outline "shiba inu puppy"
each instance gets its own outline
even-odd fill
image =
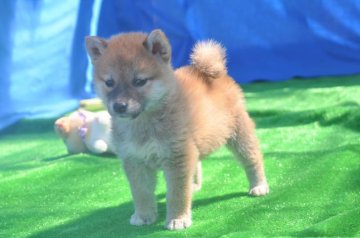
[[[243,165],[250,185],[249,194],[255,196],[266,195],[269,191],[264,171],[263,160],[254,131],[254,124],[245,109],[242,91],[232,78],[227,75],[225,51],[219,44],[213,41],[201,42],[194,47],[191,57],[192,64],[175,70],[171,67],[171,47],[164,33],[160,30],[154,30],[150,34],[138,33],[119,34],[107,40],[93,36],[86,37],[86,47],[94,68],[95,90],[112,116],[112,134],[115,151],[123,161],[123,166],[131,187],[135,210],[129,221],[134,225],[141,225],[154,223],[157,217],[157,208],[154,194],[157,169],[163,169],[167,187],[167,203],[166,228],[173,230],[187,228],[192,224],[191,211],[192,184],[198,161],[224,144],[233,152],[236,159]]]

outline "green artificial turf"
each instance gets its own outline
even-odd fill
[[[248,109],[257,124],[257,132],[265,159],[266,170],[271,192],[268,196],[257,198],[247,196],[248,185],[243,170],[239,168],[229,152],[224,148],[211,155],[203,164],[204,181],[202,190],[193,196],[193,224],[191,228],[180,231],[168,231],[164,229],[165,209],[165,184],[160,172],[157,193],[159,212],[158,222],[150,226],[134,227],[128,223],[133,210],[129,187],[118,160],[110,156],[103,157],[84,154],[67,156],[63,143],[53,132],[53,120],[25,120],[3,131],[0,136],[0,237],[170,237],[245,237],[278,236],[308,237],[321,236],[360,236],[360,76],[306,80],[294,80],[276,83],[257,83],[244,86]]]

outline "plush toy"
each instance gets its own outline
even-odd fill
[[[83,109],[79,109],[68,116],[63,117],[56,120],[55,125],[55,130],[58,135],[62,138],[67,148],[68,153],[72,154],[81,153],[88,153],[88,152],[96,154],[107,153],[114,153],[112,145],[110,142],[111,119],[109,114],[105,111],[97,112],[93,112],[87,111]]]

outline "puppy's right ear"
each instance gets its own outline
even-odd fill
[[[87,51],[90,57],[92,62],[96,61],[99,57],[103,54],[107,47],[107,43],[106,40],[96,36],[87,36],[85,40],[86,46]]]
[[[163,62],[168,63],[170,62],[171,56],[171,47],[169,42],[167,38],[164,33],[161,30],[157,29],[151,32],[143,43],[144,47],[155,56],[160,58]]]

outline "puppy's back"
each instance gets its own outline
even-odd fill
[[[242,92],[232,78],[227,75],[225,54],[225,50],[217,43],[213,41],[199,42],[194,48],[191,57],[191,65],[180,68],[175,71],[176,78],[178,79],[190,111],[190,121],[193,129],[192,134],[195,142],[201,154],[204,155],[211,153],[213,150],[226,143],[226,141],[231,135],[236,125],[240,113],[246,113],[244,106]]]

